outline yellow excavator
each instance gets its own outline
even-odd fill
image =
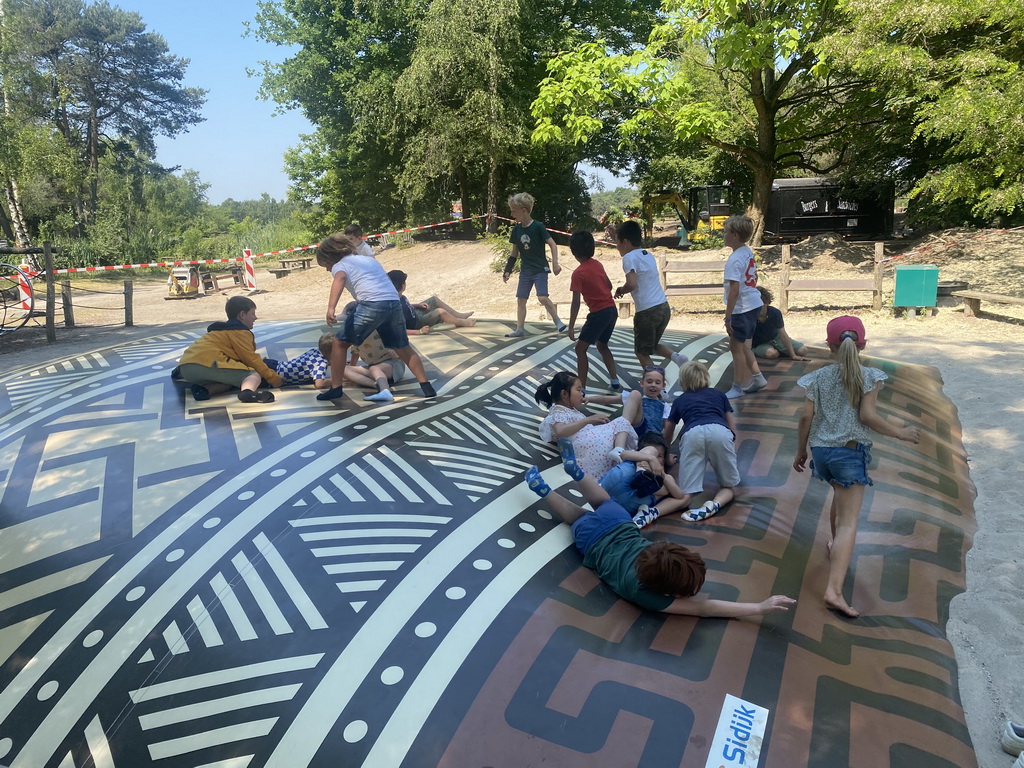
[[[645,225],[645,235],[649,240],[653,235],[653,227],[654,213],[660,208],[670,204],[677,211],[682,226],[691,240],[699,231],[716,232],[721,230],[725,221],[732,213],[732,189],[730,185],[723,184],[693,187],[682,193],[670,190],[644,195],[642,199],[643,213]]]

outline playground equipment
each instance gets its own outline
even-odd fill
[[[34,302],[34,293],[31,279],[27,271],[18,266],[7,263],[0,263],[0,335],[11,333],[24,325],[33,316]]]

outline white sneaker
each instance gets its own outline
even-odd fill
[[[734,383],[726,393],[727,399],[737,399],[743,396],[744,391],[739,384]]]
[[[1024,725],[1019,724],[1011,721],[1007,721],[1001,735],[1001,745],[1004,751],[1012,755],[1021,755],[1024,751]]]

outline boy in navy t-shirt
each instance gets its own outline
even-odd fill
[[[776,359],[783,356],[800,361],[805,361],[809,358],[802,357],[805,347],[802,343],[792,340],[785,329],[783,315],[779,309],[772,306],[773,294],[766,288],[758,285],[757,289],[762,297],[763,305],[757,319],[752,340],[754,356],[765,359]]]
[[[520,259],[520,272],[516,296],[517,300],[517,328],[506,337],[517,338],[525,336],[525,325],[528,299],[535,286],[539,301],[546,309],[559,332],[564,332],[567,328],[558,317],[556,308],[549,298],[548,277],[549,270],[557,276],[560,272],[557,245],[542,222],[533,220],[532,215],[535,199],[528,193],[520,193],[507,198],[510,211],[516,222],[510,235],[511,251],[503,273],[503,281],[507,283],[515,266],[516,260]],[[551,265],[549,269],[545,247],[550,249]]]

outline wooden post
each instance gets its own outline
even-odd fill
[[[667,285],[667,257],[663,254],[659,254],[657,259],[661,283],[663,290]]]
[[[884,242],[876,242],[874,248],[874,267],[873,290],[873,310],[879,310],[882,308],[882,262],[884,255]]]
[[[65,328],[71,328],[75,326],[73,310],[73,303],[71,285],[69,280],[61,281],[61,297]]]
[[[125,316],[125,327],[133,327],[133,282],[130,280],[124,280]]]
[[[779,304],[780,311],[784,314],[788,314],[788,286],[790,281],[789,272],[790,266],[791,248],[791,244],[782,244],[782,262],[780,275]]]
[[[46,284],[46,299],[45,322],[47,343],[56,343],[56,336],[54,319],[55,309],[55,290],[53,256],[50,242],[46,240],[43,244],[44,265]]]

